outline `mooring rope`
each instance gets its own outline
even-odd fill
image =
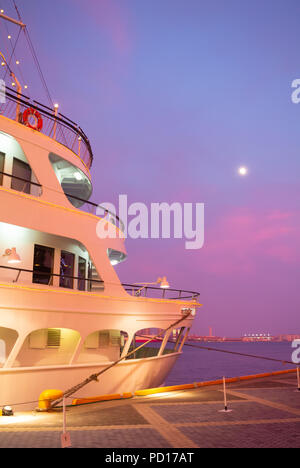
[[[249,354],[232,351],[215,348],[196,345],[197,344],[186,343],[185,341],[184,346],[185,346],[212,351],[220,352],[228,354],[237,355],[241,356],[254,358],[278,362],[284,365],[287,364],[291,364],[297,366],[297,364],[291,361],[272,358],[271,358],[264,356]],[[142,335],[138,335],[139,337],[144,338],[148,338],[148,336]],[[176,342],[172,340],[168,340],[169,343],[174,343]]]
[[[162,335],[181,323],[181,322],[186,320],[191,314],[191,311],[178,320],[170,325],[170,326],[155,336],[150,338],[144,343],[133,350],[129,352],[124,356],[119,359],[99,372],[91,375],[86,379],[77,385],[65,391],[59,399],[51,401],[50,408],[53,408],[59,405],[63,400],[63,398],[68,398],[77,391],[84,387],[88,384],[93,381],[98,381],[99,376],[101,375],[109,370],[115,366],[119,363],[135,353],[140,349],[147,345],[149,343],[155,340],[160,339]]]

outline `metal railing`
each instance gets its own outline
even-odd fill
[[[200,296],[199,292],[188,291],[184,290],[168,288],[163,288],[148,286],[127,284],[123,283],[122,285],[127,292],[134,296],[153,297],[161,296],[163,299],[174,300],[196,300]]]
[[[124,233],[125,228],[124,224],[117,215],[98,204],[67,193],[64,193],[70,201],[73,199],[79,201],[83,203],[78,209],[99,216],[98,210],[101,209],[106,213],[105,215],[106,219],[117,227]],[[25,193],[31,194],[38,197],[42,195],[42,185],[36,182],[26,179],[1,171],[0,172],[0,186],[4,185],[3,184],[3,177],[8,177],[12,179],[11,188],[18,191]],[[31,186],[40,188],[36,194],[31,188]],[[13,181],[17,181],[21,183],[19,185],[13,184]]]
[[[13,175],[0,171],[0,186],[3,186],[3,177],[8,177],[12,179],[11,186],[12,189],[18,191],[25,193],[32,194],[36,196],[41,196],[42,192],[42,185],[36,182]],[[38,189],[37,193],[32,193],[32,189],[31,191],[32,186],[38,188]],[[19,184],[12,183],[16,181],[21,183]]]
[[[40,113],[43,120],[43,126],[41,132],[51,138],[65,146],[79,156],[86,166],[90,168],[93,161],[93,155],[90,143],[86,135],[81,128],[74,122],[61,113],[55,114],[55,110],[36,101],[24,95],[20,95],[13,89],[6,87],[5,98],[5,103],[0,104],[0,115],[2,115],[23,124],[23,113],[26,109],[31,108],[35,109]]]
[[[123,222],[119,217],[119,216],[115,214],[109,210],[99,204],[89,201],[86,200],[76,196],[65,193],[65,194],[69,199],[73,199],[84,203],[82,205],[79,209],[101,217],[100,213],[99,215],[99,210],[103,210],[104,211],[104,215],[103,216],[106,220],[110,222],[120,229],[123,233],[125,230],[125,226]]]
[[[63,280],[70,280],[72,281],[70,289],[74,289],[74,280],[78,280],[77,289],[84,291],[91,291],[94,285],[99,286],[104,288],[104,281],[102,280],[68,275],[51,273],[52,272],[42,272],[38,270],[33,270],[15,267],[0,265],[0,269],[10,270],[16,272],[16,276],[13,281],[14,283],[18,282],[21,274],[24,273],[28,273],[32,274],[32,282],[36,284],[42,284],[51,285],[52,278],[59,278]],[[192,300],[196,301],[200,294],[201,293],[196,292],[174,289],[169,288],[167,289],[152,287],[146,287],[122,283],[122,287],[133,296],[137,295],[136,293],[142,289],[143,295],[145,297],[157,297],[157,291],[161,295],[163,299],[174,300]],[[44,277],[49,280],[45,282],[33,281],[39,277]],[[84,284],[84,288],[78,288],[79,284]],[[33,278],[35,274],[37,278]],[[61,286],[65,288],[69,286]]]
[[[16,272],[16,276],[12,283],[18,283],[21,273],[28,273],[32,275],[32,283],[37,284],[42,284],[50,286],[53,278],[59,278],[64,281],[70,279],[69,286],[59,284],[61,287],[65,287],[69,289],[77,289],[83,291],[92,291],[93,286],[99,286],[104,289],[104,280],[81,277],[62,274],[57,274],[49,272],[44,272],[37,270],[33,270],[15,267],[12,267],[0,265],[0,269],[10,270]],[[74,288],[74,280],[78,280],[77,288]],[[40,277],[45,277],[46,282],[39,281]],[[81,283],[84,284],[84,288],[79,287]],[[68,284],[68,281],[64,284]]]

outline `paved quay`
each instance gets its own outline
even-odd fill
[[[219,412],[224,408],[223,399],[223,390],[221,385],[162,393],[123,400],[118,400],[67,408],[67,430],[71,436],[72,448],[178,448],[182,449],[191,448],[300,448],[300,391],[297,391],[297,379],[295,373],[258,379],[228,384],[227,389],[228,407],[232,412]],[[0,417],[0,448],[59,448],[63,420],[61,410],[48,413],[17,413],[12,417]]]

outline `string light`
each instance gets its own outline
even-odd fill
[[[1,66],[5,66],[6,65],[5,62],[1,62]]]
[[[19,60],[17,60],[16,63],[18,66],[20,64]]]
[[[15,85],[14,81],[12,84],[13,88]]]
[[[11,35],[8,35],[8,39],[11,39]]]
[[[29,86],[25,85],[24,88],[27,89],[28,87]]]

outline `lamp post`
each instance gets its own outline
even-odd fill
[[[147,286],[160,284],[160,288],[164,289],[163,298],[165,294],[165,289],[167,289],[170,287],[168,282],[165,276],[163,277],[159,277],[156,282],[140,283],[133,283],[137,285],[142,285],[142,287],[135,292],[135,290],[133,290],[133,295],[138,296],[140,296],[142,290],[146,288]]]

